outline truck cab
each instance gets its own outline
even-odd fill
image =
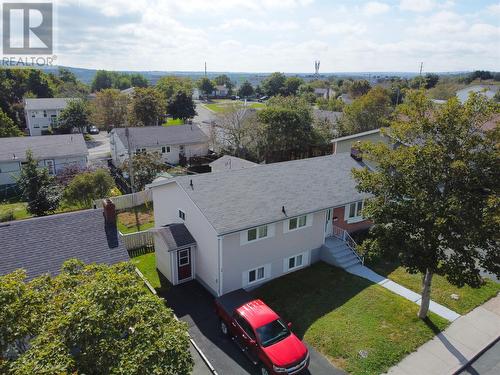
[[[243,290],[237,290],[216,299],[215,304],[216,312],[220,319],[220,327],[222,334],[230,337],[254,364],[260,366],[261,375],[298,374],[306,370],[309,364],[309,353],[307,347],[291,330],[291,324],[286,322],[260,299],[254,299],[250,294]]]

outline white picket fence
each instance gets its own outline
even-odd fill
[[[152,192],[151,188],[146,190],[142,191],[131,194],[128,194],[114,197],[110,197],[111,201],[115,204],[115,208],[118,210],[139,206],[145,203],[152,201]],[[102,199],[93,201],[96,208],[102,208]]]
[[[127,234],[123,234],[119,231],[120,238],[122,242],[128,251],[132,251],[138,249],[147,249],[154,250],[154,233],[148,230],[144,230],[146,231],[141,231],[133,233]]]

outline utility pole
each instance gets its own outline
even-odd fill
[[[204,74],[206,78],[207,76],[207,64],[205,61],[204,66]]]
[[[422,73],[423,67],[423,62],[420,63],[420,69],[419,74],[421,77]]]
[[[135,184],[133,164],[133,152],[132,154],[128,123],[125,129],[125,134],[127,139],[128,157],[128,167],[130,184],[131,186],[132,200],[136,223],[137,230],[140,231],[140,225],[139,220],[136,203],[135,190]]]

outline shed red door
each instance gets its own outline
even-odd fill
[[[177,253],[178,265],[178,281],[181,281],[192,278],[191,254],[190,248],[186,248],[186,249],[179,250]]]

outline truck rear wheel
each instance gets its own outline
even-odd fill
[[[226,324],[223,320],[220,320],[220,327],[221,333],[225,336],[229,335],[228,334],[228,328]]]

